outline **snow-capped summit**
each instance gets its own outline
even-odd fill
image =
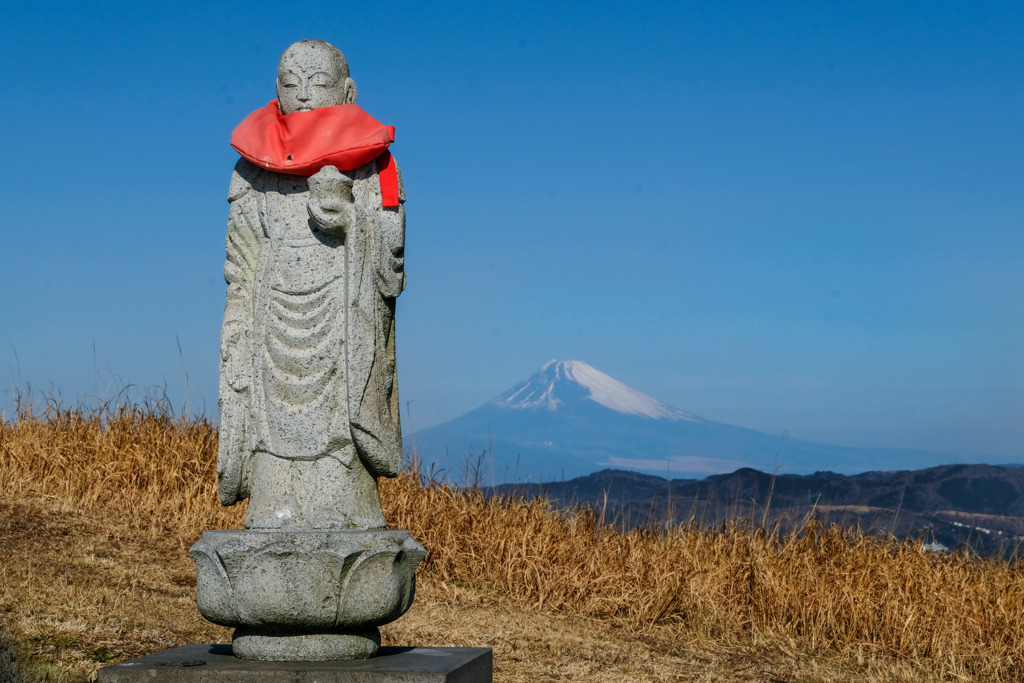
[[[574,402],[589,400],[619,413],[661,419],[699,422],[700,418],[663,403],[652,397],[635,390],[581,361],[564,361],[552,360],[527,379],[511,388],[490,402],[494,406],[509,409],[529,409],[544,408],[553,411]]]

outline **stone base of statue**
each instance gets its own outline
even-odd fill
[[[412,604],[415,588],[415,571],[427,551],[404,530],[358,531],[330,530],[288,531],[220,530],[206,532],[189,551],[197,567],[197,605],[203,616],[211,622],[235,628],[233,639],[234,655],[240,659],[263,661],[331,661],[373,658],[380,646],[379,626],[398,619]]]
[[[252,683],[395,683],[491,683],[493,679],[492,651],[488,648],[427,647],[382,647],[377,657],[366,660],[319,662],[256,662],[243,660],[233,656],[231,645],[192,644],[149,655],[99,669],[97,683]]]

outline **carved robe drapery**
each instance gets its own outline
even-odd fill
[[[356,476],[395,476],[401,468],[402,457],[395,361],[394,318],[395,299],[403,289],[404,207],[383,208],[375,161],[347,173],[351,178],[355,220],[342,234],[321,231],[305,209],[310,195],[306,177],[265,171],[243,159],[236,165],[229,192],[230,205],[224,274],[228,287],[221,341],[220,405],[221,418],[218,475],[221,500],[226,506],[249,497],[254,457],[309,462],[331,457]]]

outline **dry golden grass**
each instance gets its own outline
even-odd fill
[[[381,485],[387,515],[393,527],[406,528],[431,551],[419,572],[419,596],[410,614],[384,630],[386,641],[428,645],[477,644],[496,648],[496,675],[503,680],[742,680],[746,681],[861,680],[1021,680],[1024,675],[1024,574],[1020,566],[957,555],[928,554],[913,543],[880,539],[810,523],[785,536],[741,521],[716,530],[691,527],[625,533],[602,525],[592,511],[558,514],[544,501],[488,499],[476,491],[463,492],[407,474]],[[0,674],[2,680],[83,680],[104,662],[196,640],[225,642],[229,632],[204,622],[193,605],[194,570],[185,550],[207,528],[239,527],[245,510],[220,508],[215,489],[216,430],[209,423],[129,406],[99,416],[51,406],[36,415],[24,409],[15,420],[0,423],[0,537],[6,548],[0,569]]]

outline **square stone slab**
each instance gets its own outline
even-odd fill
[[[230,645],[191,644],[127,661],[99,669],[97,683],[198,683],[202,682],[235,683],[492,683],[492,650],[488,648],[450,647],[381,647],[377,656],[366,660],[328,662],[260,662],[235,659]]]

